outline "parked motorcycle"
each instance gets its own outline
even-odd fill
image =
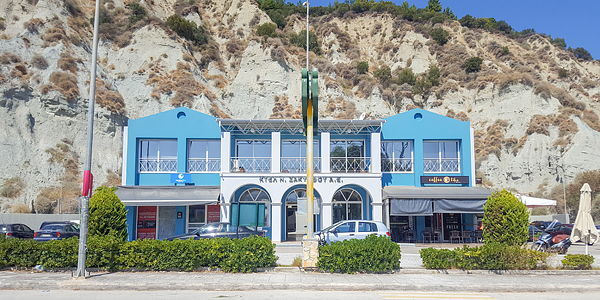
[[[570,236],[561,231],[557,231],[552,229],[559,223],[556,220],[551,223],[543,234],[532,244],[531,249],[543,252],[557,253],[562,254],[566,254],[571,244]]]

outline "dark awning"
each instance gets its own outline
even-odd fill
[[[429,216],[433,215],[431,199],[394,199],[390,203],[390,216]]]
[[[493,193],[489,190],[478,187],[425,187],[403,186],[387,186],[383,188],[383,199],[473,199],[473,200],[477,199],[482,200],[486,199]]]
[[[487,200],[481,200],[447,199],[433,200],[433,212],[438,213],[483,213],[484,211],[483,207]]]
[[[204,204],[216,204],[220,195],[220,186],[119,186],[116,194],[126,206],[182,206]]]

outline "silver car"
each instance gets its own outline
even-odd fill
[[[351,239],[363,239],[372,234],[375,234],[379,236],[390,236],[389,231],[385,224],[379,221],[365,220],[345,220],[336,223],[320,231],[314,233],[315,238],[318,238],[321,245],[328,244],[339,241]]]

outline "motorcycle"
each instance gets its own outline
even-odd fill
[[[566,254],[571,244],[570,236],[559,231],[554,231],[552,230],[558,222],[554,220],[542,235],[532,244],[531,249],[542,252],[548,252],[553,253]]]

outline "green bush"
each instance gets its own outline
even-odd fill
[[[304,49],[306,49],[306,30],[302,30],[299,34],[291,34],[289,38],[290,43]],[[309,32],[309,51],[313,51],[316,55],[321,55],[321,51],[317,36],[314,32],[310,31]]]
[[[261,36],[270,37],[275,37],[276,35],[276,33],[277,25],[273,23],[265,23],[263,24],[258,26],[257,29],[257,35]]]
[[[403,68],[398,75],[398,82],[400,85],[406,83],[410,85],[414,85],[416,81],[416,77],[411,68]]]
[[[129,16],[129,25],[132,25],[146,17],[147,15],[146,9],[141,5],[141,4],[133,2],[132,3],[126,4],[126,6],[131,12],[131,16]]]
[[[576,254],[567,254],[563,260],[561,261],[565,269],[572,269],[587,270],[591,269],[591,266],[594,262],[594,258],[592,255]]]
[[[109,188],[111,187],[100,186],[95,191],[95,192],[90,199],[89,208],[89,225],[88,232],[90,236],[102,236],[111,235],[123,241],[127,240],[127,215],[126,217],[127,212],[124,205],[115,193],[117,189],[116,187]]]
[[[426,248],[420,250],[420,256],[422,260],[423,266],[427,269],[452,269],[455,265],[456,255],[455,251],[448,249],[444,249]]]
[[[387,272],[399,269],[401,255],[400,246],[394,242],[388,237],[382,236],[371,235],[364,239],[352,239],[334,243],[320,247],[319,252],[319,259],[316,266],[322,270],[332,272],[341,272],[345,273],[364,272],[372,273]]]
[[[568,72],[569,74],[568,70],[564,69],[565,68],[561,68],[558,70],[558,74],[559,78],[564,78],[568,77]]]
[[[447,43],[448,42],[449,32],[441,28],[434,28],[430,33],[431,36],[433,40],[435,40],[439,45],[443,45]]]
[[[392,77],[391,74],[391,69],[388,67],[382,67],[375,71],[374,71],[373,75],[377,78],[383,83],[386,83],[390,81]]]
[[[365,74],[367,73],[369,69],[369,65],[368,62],[364,61],[362,61],[357,64],[357,73],[360,74]]]
[[[482,67],[481,66],[481,65],[483,61],[480,57],[472,57],[468,59],[467,60],[463,65],[463,67],[467,73],[471,73],[480,71]]]
[[[509,245],[515,245],[520,246],[526,243],[528,238],[529,213],[525,205],[520,201],[511,193],[503,189],[502,191],[493,193],[487,200],[484,206],[483,229],[483,238],[486,243],[503,243]]]
[[[175,14],[168,17],[166,24],[171,30],[175,31],[178,35],[183,37],[189,40],[198,46],[208,43],[209,37],[205,34],[205,30],[203,26],[197,26],[197,24],[182,17]]]
[[[431,64],[427,75],[427,79],[430,81],[433,86],[437,86],[440,84],[440,80],[441,74],[439,67],[437,65]]]

